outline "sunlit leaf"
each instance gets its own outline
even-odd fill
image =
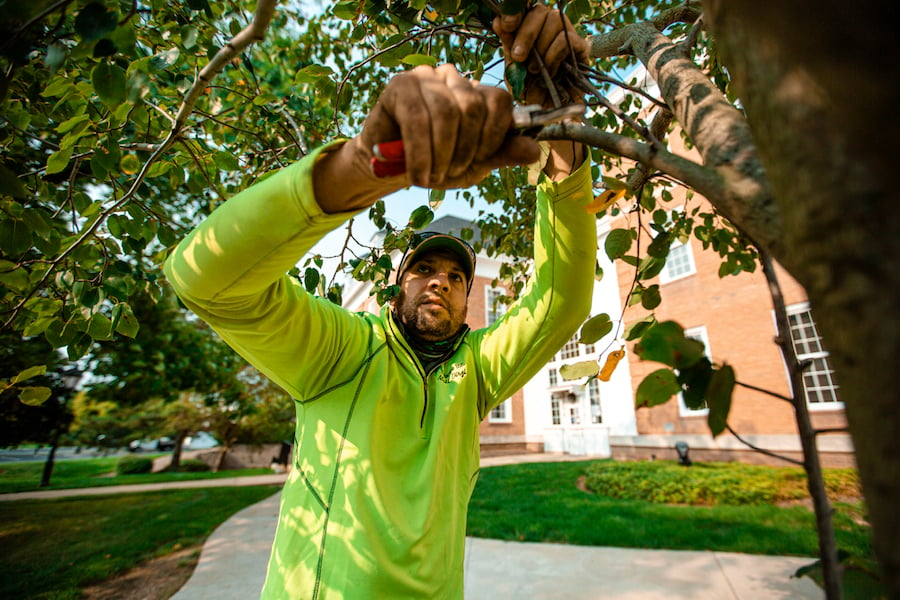
[[[603,313],[590,318],[582,327],[579,342],[583,344],[593,344],[611,332],[613,328],[613,324],[608,313]]]
[[[604,243],[604,248],[607,255],[611,260],[615,260],[624,256],[630,250],[633,240],[631,230],[619,228],[610,231]]]
[[[420,206],[411,213],[409,223],[410,227],[417,230],[425,227],[432,222],[434,215],[433,211],[427,206]]]
[[[20,390],[19,400],[24,404],[31,406],[40,406],[50,398],[52,392],[50,388],[44,387],[25,387]]]
[[[595,360],[583,361],[572,364],[566,364],[559,368],[559,375],[565,380],[573,380],[585,377],[591,377],[597,375],[599,371],[599,365]]]
[[[650,374],[640,383],[636,392],[636,407],[650,407],[665,403],[673,396],[679,392],[680,387],[677,381],[675,373],[669,369],[660,369]]]
[[[43,375],[47,369],[46,365],[37,365],[25,369],[12,378],[11,383],[20,383],[36,376]]]

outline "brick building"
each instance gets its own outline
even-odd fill
[[[706,410],[690,411],[678,398],[651,409],[634,410],[634,391],[646,374],[662,365],[642,362],[619,337],[611,335],[588,347],[571,340],[527,385],[494,410],[480,427],[483,454],[527,450],[622,458],[676,458],[675,442],[687,442],[694,460],[732,460],[773,463],[780,462],[753,451],[727,432],[713,440],[706,425]],[[675,320],[685,327],[687,334],[703,341],[713,362],[726,362],[735,368],[738,381],[783,395],[789,394],[788,374],[774,341],[775,323],[767,285],[761,271],[719,278],[720,257],[692,238],[686,245],[673,247],[666,269],[651,283],[659,283],[663,302],[655,311],[658,321]],[[806,375],[809,404],[816,429],[840,429],[846,426],[845,414],[827,363],[827,353],[820,346],[802,288],[781,270],[779,277],[791,315],[792,331],[801,357],[813,361]],[[734,395],[729,423],[738,435],[755,445],[796,458],[801,454],[791,406],[786,401],[739,386]],[[638,305],[623,309],[633,276],[632,268],[620,261],[612,263],[602,250],[609,231],[626,225],[629,212],[623,209],[616,218],[606,217],[598,223],[598,261],[605,275],[595,283],[591,315],[607,312],[615,324],[621,321],[621,331],[648,313]],[[494,304],[495,295],[503,292],[492,287],[501,262],[480,254],[469,302],[468,323],[473,329],[492,323],[505,308]],[[559,371],[563,365],[588,360],[603,361],[609,352],[624,347],[627,353],[609,381],[563,380]],[[847,466],[854,462],[848,434],[820,435],[819,445],[824,465]],[[368,284],[352,283],[344,294],[344,305],[353,310],[378,310]],[[433,222],[427,229],[455,233],[474,224],[462,218],[444,217]],[[684,198],[669,203],[668,210],[679,210]]]

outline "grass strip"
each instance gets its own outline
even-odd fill
[[[7,600],[78,600],[81,596],[81,588],[126,570],[145,560],[171,552],[179,548],[201,543],[220,524],[237,511],[277,492],[278,486],[212,488],[0,503],[0,546],[3,550],[0,560],[0,598]]]
[[[45,489],[67,489],[87,487],[97,487],[205,479],[213,479],[272,474],[269,468],[259,468],[221,471],[217,473],[207,472],[182,472],[172,473],[166,472],[141,474],[119,475],[115,474],[118,457],[101,458],[60,460],[55,463],[50,486],[46,488],[39,487],[43,466],[42,462],[12,462],[0,464],[0,493],[8,493],[30,491]]]

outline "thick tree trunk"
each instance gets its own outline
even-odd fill
[[[169,470],[176,473],[180,468],[180,463],[183,446],[184,441],[187,435],[187,431],[179,431],[175,437],[171,460],[169,466]]]
[[[772,255],[807,289],[816,322],[824,339],[844,400],[873,532],[873,539],[889,598],[900,598],[900,522],[895,515],[900,496],[900,397],[895,376],[900,350],[900,234],[900,197],[893,176],[900,121],[894,117],[900,84],[895,74],[898,54],[893,22],[884,18],[884,8],[865,2],[818,5],[814,11],[805,3],[785,3],[772,0],[705,0],[705,14],[742,101],[783,222],[784,252]]]

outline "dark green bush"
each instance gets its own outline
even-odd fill
[[[205,472],[210,471],[210,465],[199,459],[188,459],[180,462],[179,471],[184,472]]]
[[[137,456],[123,456],[117,461],[116,468],[117,475],[139,474],[152,472],[153,466],[153,461],[149,458]]]
[[[755,505],[800,499],[808,496],[805,473],[797,467],[774,467],[733,463],[696,463],[690,467],[682,466],[673,461],[645,461],[625,462],[605,461],[592,464],[588,469],[585,485],[595,493],[616,498],[674,504],[713,505],[717,504],[738,505]],[[858,495],[858,480],[853,469],[831,469],[825,471],[826,488],[831,495],[849,496]]]

